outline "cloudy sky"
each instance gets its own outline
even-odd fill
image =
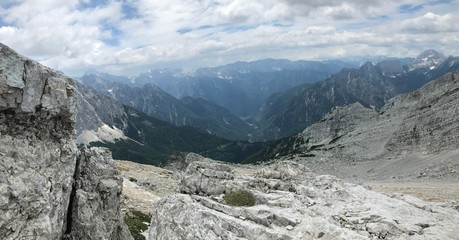
[[[22,54],[73,76],[82,75],[88,68],[118,74],[135,74],[148,68],[167,67],[192,68],[219,65],[240,60],[248,61],[265,58],[310,59],[315,60],[364,55],[413,56],[428,48],[434,48],[448,55],[459,55],[459,0],[121,0],[115,1],[89,0],[0,0],[0,42],[8,45]]]

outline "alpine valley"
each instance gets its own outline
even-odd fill
[[[159,70],[151,70],[136,77],[126,77],[94,72],[85,75],[79,79],[86,86],[92,87],[101,93],[150,116],[170,123],[175,126],[189,126],[200,129],[207,133],[228,139],[255,142],[263,142],[276,140],[296,134],[320,119],[334,107],[358,102],[367,107],[379,110],[387,100],[399,94],[415,90],[432,80],[459,68],[459,59],[455,57],[447,57],[433,50],[427,50],[414,59],[402,58],[383,58],[379,63],[365,62],[360,67],[355,67],[355,61],[338,60],[325,62],[276,60],[271,59],[252,62],[239,62],[219,67],[199,69],[193,72],[186,73],[182,70],[163,69]]]
[[[459,58],[427,50],[415,58],[376,57],[372,59],[344,59],[321,61],[296,61],[269,59],[187,71],[176,69],[153,69],[136,76],[119,76],[93,71],[75,80],[23,56],[1,43],[0,48],[0,239],[252,239],[457,239],[459,216],[459,161]]]

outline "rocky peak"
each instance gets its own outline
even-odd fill
[[[376,72],[376,69],[372,62],[368,61],[360,67],[359,71],[362,73],[367,74],[371,74]]]
[[[396,59],[392,59],[394,60],[384,60],[376,64],[376,67],[380,73],[384,76],[395,76],[398,74],[403,73],[403,67],[402,63],[398,60]]]
[[[431,70],[435,68],[445,60],[446,58],[444,55],[432,49],[427,49],[429,50],[426,50],[418,56],[415,59],[411,64],[410,66],[410,70],[419,69],[427,69]]]
[[[108,171],[103,175],[101,169],[113,167],[108,153],[103,155],[98,152],[103,150],[80,151],[76,148],[75,139],[74,117],[76,100],[75,85],[73,80],[34,61],[21,56],[8,47],[0,44],[0,167],[0,229],[0,238],[5,240],[16,239],[96,239],[130,239],[130,235],[126,231],[119,212],[119,201],[121,184],[116,171]],[[88,196],[91,201],[82,200],[85,207],[78,207],[80,197]],[[90,159],[91,164],[83,164],[82,154]]]

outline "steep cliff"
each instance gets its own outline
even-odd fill
[[[0,239],[61,239],[66,235],[71,239],[78,239],[86,232],[90,232],[89,228],[80,228],[80,232],[75,234],[71,228],[76,222],[71,220],[88,213],[98,214],[105,213],[112,217],[101,221],[110,228],[95,230],[109,232],[104,234],[111,234],[116,230],[123,229],[123,224],[116,206],[94,210],[93,208],[76,211],[74,207],[80,190],[90,193],[93,199],[108,198],[113,205],[119,205],[119,195],[112,194],[114,186],[96,190],[83,188],[77,184],[85,179],[92,179],[87,167],[77,166],[77,160],[82,158],[75,144],[74,114],[75,108],[75,87],[72,80],[36,62],[21,56],[6,46],[0,43]],[[84,221],[87,227],[99,222],[87,217]],[[105,179],[117,178],[118,173],[112,170]],[[108,239],[111,237],[99,237],[92,234],[88,239]],[[109,182],[121,188],[121,182]],[[96,186],[102,186],[97,182],[91,182]],[[104,190],[109,190],[111,194],[105,194]]]

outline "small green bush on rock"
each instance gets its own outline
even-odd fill
[[[256,201],[255,197],[254,196],[251,192],[244,190],[240,190],[238,191],[232,192],[225,195],[223,198],[227,204],[235,206],[254,206]]]
[[[127,213],[124,218],[124,221],[128,227],[131,233],[131,234],[135,240],[145,240],[145,237],[141,234],[142,232],[147,230],[148,228],[148,224],[151,220],[151,216],[149,215],[143,214],[142,212],[138,211],[133,211]]]

